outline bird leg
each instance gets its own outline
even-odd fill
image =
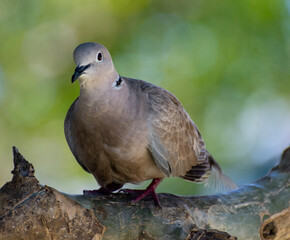
[[[156,206],[160,207],[160,203],[157,195],[155,191],[156,187],[159,185],[162,180],[163,179],[158,178],[154,178],[151,183],[145,190],[141,190],[125,189],[120,190],[120,191],[130,193],[141,193],[131,202],[135,203],[146,197],[147,195],[152,194],[152,197],[154,202]]]

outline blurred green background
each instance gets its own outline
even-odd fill
[[[73,50],[79,43],[91,41],[98,42],[106,46],[111,53],[116,68],[120,75],[142,79],[166,88],[177,96],[201,131],[208,149],[215,157],[226,173],[239,185],[250,183],[264,175],[277,162],[282,151],[290,142],[290,1],[266,1],[246,0],[242,1],[222,0],[136,1],[132,0],[106,1],[90,0],[86,1],[56,0],[43,1],[35,0],[0,0],[0,167],[0,186],[11,179],[12,161],[12,145],[17,146],[22,154],[35,166],[37,177],[42,184],[46,184],[68,193],[81,193],[83,189],[96,189],[97,185],[93,177],[83,171],[74,159],[68,147],[64,136],[63,123],[67,110],[80,91],[78,84],[71,84],[70,79],[75,67],[72,57]],[[158,191],[180,194],[203,193],[203,188],[199,185],[178,179],[167,179],[159,186]]]

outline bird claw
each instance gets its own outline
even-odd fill
[[[141,190],[123,189],[124,191],[119,190],[118,193],[123,192],[121,193],[130,194],[134,194],[139,193],[139,194],[136,198],[126,203],[129,205],[130,205],[134,204],[138,202],[142,199],[146,197],[147,195],[152,194],[152,198],[154,202],[156,207],[161,208],[160,202],[156,193],[154,192],[156,191]]]
[[[155,190],[158,184],[160,183],[161,179],[153,179],[152,183],[144,190],[142,190],[136,189],[138,190],[132,189],[121,189],[116,193],[135,194],[139,194],[131,201],[127,203],[131,205],[139,201],[144,198],[150,194],[151,194],[156,207],[161,208],[160,202],[156,193]],[[107,188],[101,187],[100,189],[96,190],[84,190],[83,193],[85,195],[91,195],[95,196],[102,195],[111,195],[112,193],[112,191]]]
[[[138,193],[138,196],[127,204],[132,204],[137,202],[144,198],[150,194],[152,195],[152,198],[156,206],[156,207],[161,208],[160,202],[156,193],[155,190],[157,186],[161,181],[161,179],[153,179],[152,183],[144,190],[126,189],[121,189],[117,192],[119,193],[134,194]]]

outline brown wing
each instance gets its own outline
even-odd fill
[[[67,113],[65,120],[64,126],[65,136],[70,149],[78,163],[79,163],[84,170],[90,173],[87,169],[82,163],[79,159],[75,150],[75,145],[72,137],[71,130],[71,120],[72,114],[74,110],[74,108],[78,100],[78,98],[77,98],[70,107]]]
[[[187,173],[189,177],[197,173],[191,170],[195,170],[194,166],[204,166],[208,171],[209,165],[204,142],[197,127],[186,112],[177,98],[172,94],[166,90],[145,82],[143,82],[142,89],[144,92],[148,94],[149,112],[148,124],[151,131],[149,145],[149,149],[152,154],[157,165],[166,175],[181,176],[185,178]],[[204,169],[202,175],[204,175]]]

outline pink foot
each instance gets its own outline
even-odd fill
[[[160,207],[160,202],[157,195],[155,191],[156,187],[159,185],[162,180],[163,179],[155,178],[157,179],[153,179],[150,185],[144,190],[139,190],[125,189],[119,190],[126,193],[141,193],[131,202],[135,203],[146,197],[147,195],[152,194],[152,197],[156,206]]]

